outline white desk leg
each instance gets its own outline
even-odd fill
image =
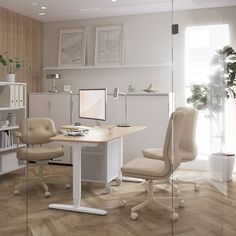
[[[99,209],[93,208],[84,207],[80,206],[81,192],[81,145],[79,144],[75,144],[77,145],[72,146],[73,170],[73,205],[57,204],[51,204],[50,203],[49,208],[62,210],[78,212],[85,213],[100,215],[106,215],[107,211]]]

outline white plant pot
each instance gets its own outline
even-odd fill
[[[6,74],[5,81],[8,82],[15,82],[15,74]]]
[[[213,154],[209,156],[209,166],[211,177],[209,177],[213,180],[219,181],[222,182],[231,181],[232,179],[233,170],[234,168],[235,156],[228,156],[225,154],[219,155]]]

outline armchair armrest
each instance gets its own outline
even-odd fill
[[[17,139],[17,150],[19,147],[19,140],[22,135],[22,133],[18,131],[14,132],[14,134]]]
[[[22,135],[22,133],[18,131],[16,131],[15,133],[14,131],[14,136],[15,134],[16,138],[20,138]]]

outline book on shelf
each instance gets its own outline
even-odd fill
[[[1,131],[0,134],[0,148],[4,148],[12,146],[14,144],[13,141],[13,134],[11,130],[4,130],[6,131]]]

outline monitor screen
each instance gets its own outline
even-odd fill
[[[107,90],[105,89],[80,89],[79,92],[79,118],[93,119],[97,120],[101,120],[105,121],[106,119],[106,110],[107,94]]]

